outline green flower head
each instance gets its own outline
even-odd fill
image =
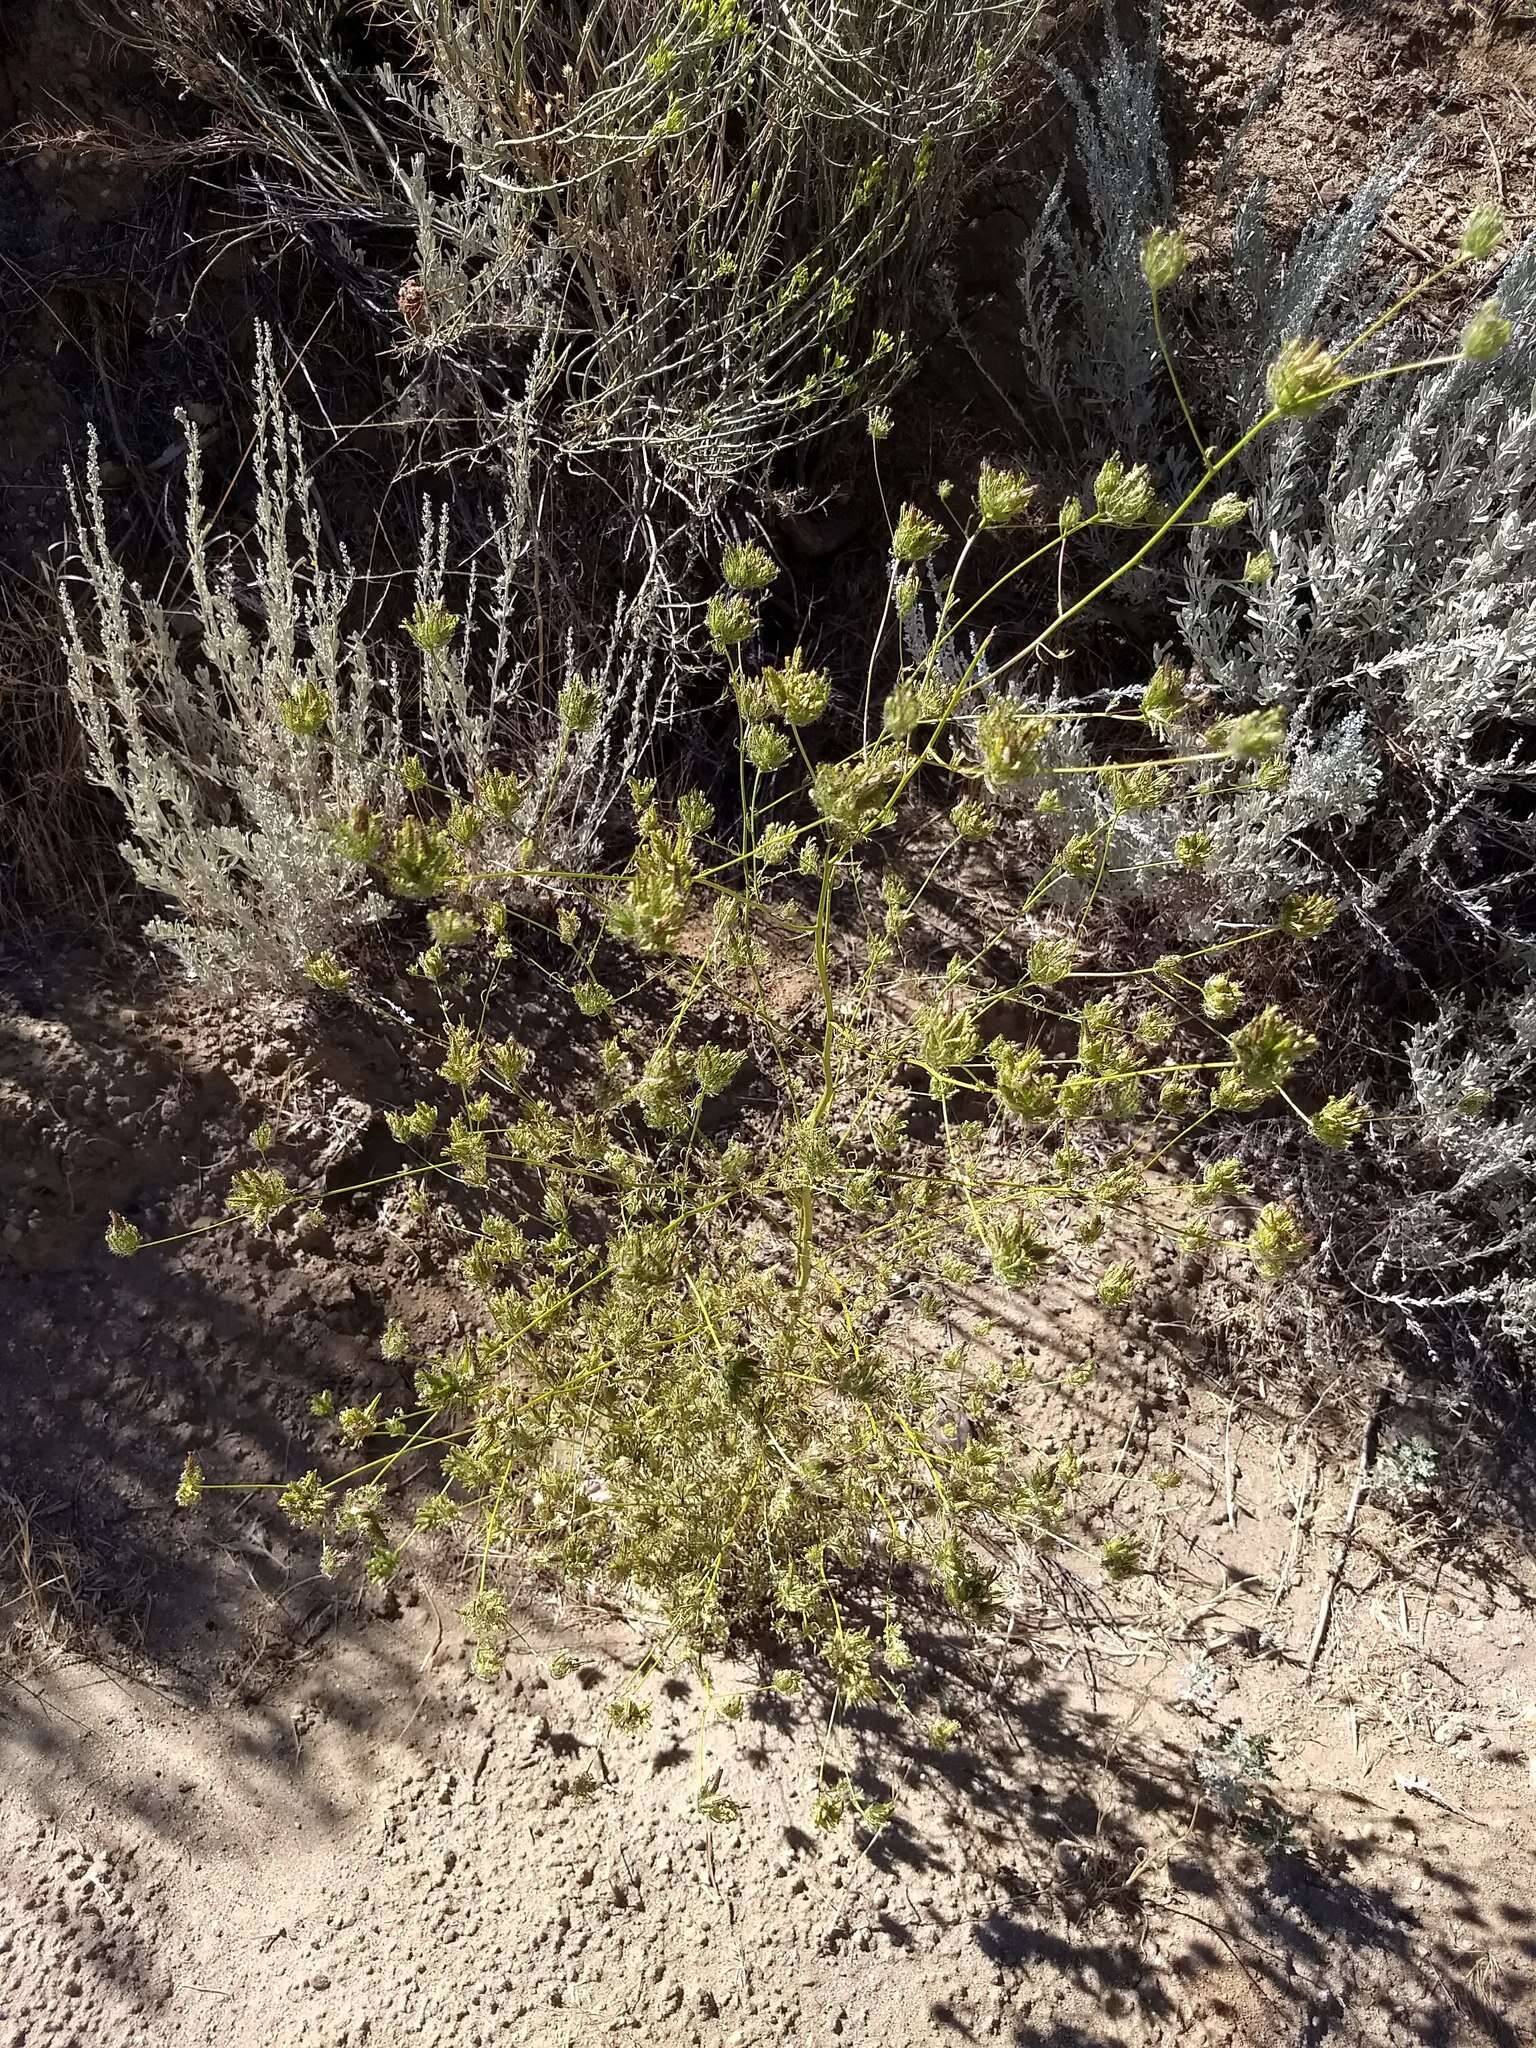
[[[907,503],[903,507],[892,535],[890,552],[894,561],[903,565],[909,565],[925,560],[935,552],[945,538],[943,529],[917,506]]]
[[[1316,414],[1338,388],[1343,377],[1336,359],[1316,341],[1293,337],[1286,342],[1268,371],[1266,380],[1271,404],[1285,418],[1305,418]]]
[[[721,592],[710,598],[706,610],[706,624],[712,644],[717,652],[723,652],[750,639],[757,629],[758,622],[755,608],[747,596],[739,592]]]
[[[1503,213],[1497,205],[1481,201],[1471,209],[1464,224],[1458,250],[1460,257],[1469,260],[1481,260],[1495,253],[1504,238],[1505,224]]]
[[[1256,1269],[1264,1279],[1280,1280],[1306,1257],[1309,1247],[1305,1236],[1291,1211],[1281,1203],[1270,1203],[1261,1208],[1247,1242],[1247,1249]]]
[[[1206,734],[1207,743],[1213,750],[1235,761],[1264,761],[1273,758],[1285,744],[1286,716],[1282,706],[1270,706],[1221,721]]]
[[[983,528],[1005,528],[1019,524],[1026,517],[1035,493],[1035,487],[1022,472],[1004,470],[984,461],[979,474],[977,489],[977,503],[979,522]]]
[[[1295,894],[1286,900],[1281,909],[1278,920],[1281,929],[1291,936],[1304,941],[1316,939],[1326,933],[1336,921],[1339,907],[1337,900],[1315,892]]]
[[[1512,338],[1513,328],[1511,321],[1503,314],[1497,301],[1490,299],[1477,309],[1464,329],[1461,342],[1461,353],[1464,359],[1478,362],[1492,360],[1504,351]]]
[[[1310,1126],[1313,1135],[1330,1150],[1344,1151],[1365,1126],[1368,1120],[1367,1112],[1351,1093],[1329,1099],[1311,1119]]]
[[[1095,479],[1094,496],[1097,514],[1109,524],[1124,527],[1135,527],[1154,523],[1159,515],[1159,506],[1154,482],[1149,468],[1143,463],[1128,468],[1120,455],[1114,454],[1105,461]]]
[[[1247,517],[1251,503],[1233,491],[1219,495],[1206,515],[1205,524],[1217,530],[1228,530],[1240,524]]]
[[[1150,289],[1155,293],[1170,289],[1184,273],[1190,261],[1190,252],[1182,232],[1176,228],[1153,228],[1143,240],[1140,253],[1140,262],[1143,275]]]
[[[1042,751],[1050,730],[1049,720],[1030,713],[1014,700],[1000,699],[981,713],[976,725],[976,746],[986,786],[992,791],[1017,786],[1038,772]]]
[[[722,559],[722,572],[725,582],[733,591],[754,594],[766,591],[778,577],[779,569],[767,552],[753,543],[741,543],[726,547]]]
[[[791,725],[798,726],[815,722],[826,710],[830,695],[831,679],[827,671],[808,666],[800,649],[796,647],[782,667],[765,667],[761,679],[771,710]]]
[[[450,644],[461,621],[460,616],[448,611],[436,600],[419,603],[404,624],[404,630],[419,649],[429,653],[443,651]]]
[[[142,1232],[137,1226],[123,1217],[116,1210],[109,1214],[109,1225],[105,1235],[105,1241],[109,1250],[116,1256],[123,1257],[131,1256],[139,1250],[143,1242]]]

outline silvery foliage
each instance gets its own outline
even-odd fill
[[[532,523],[525,447],[508,463],[506,501],[486,548],[492,572],[469,578],[464,627],[448,648],[427,651],[379,623],[377,605],[344,549],[330,546],[296,418],[283,400],[269,333],[259,332],[255,373],[255,519],[248,547],[236,552],[214,530],[205,506],[197,428],[182,418],[187,454],[184,596],[175,606],[132,585],[112,552],[94,439],[84,475],[71,480],[77,561],[60,587],[70,688],[83,726],[91,776],[120,802],[128,831],[121,850],[137,880],[171,907],[146,932],[177,955],[191,979],[216,986],[293,983],[307,961],[391,914],[392,905],[335,843],[334,828],[363,804],[393,823],[399,816],[401,760],[419,751],[434,781],[469,794],[483,775],[539,740],[537,676],[524,651],[535,639],[528,596]],[[648,739],[658,712],[652,597],[644,589],[618,604],[595,675],[603,715],[562,762],[559,807],[549,816],[538,774],[525,809],[542,819],[547,851],[569,858],[586,853]],[[443,603],[449,529],[428,504],[414,595],[420,607]],[[306,693],[323,705],[323,729],[309,737],[292,729],[292,708]]]
[[[1492,284],[1516,334],[1501,358],[1387,380],[1260,440],[1221,481],[1253,501],[1249,527],[1168,547],[1131,587],[1158,631],[1172,618],[1207,717],[1229,707],[1282,704],[1290,728],[1287,787],[1249,805],[1193,817],[1187,805],[1120,821],[1146,859],[1167,858],[1174,832],[1203,821],[1218,840],[1212,884],[1180,905],[1191,934],[1204,937],[1301,887],[1336,893],[1354,941],[1405,989],[1407,1092],[1374,1138],[1394,1195],[1348,1223],[1353,1178],[1330,1159],[1299,1161],[1336,1270],[1365,1298],[1396,1303],[1425,1338],[1442,1309],[1464,1341],[1485,1333],[1528,1348],[1536,1335],[1536,954],[1526,910],[1536,884],[1532,727],[1536,719],[1536,242],[1525,244]],[[1199,473],[1187,431],[1162,369],[1137,253],[1145,230],[1174,218],[1154,53],[1131,53],[1114,37],[1091,89],[1069,82],[1085,206],[1070,214],[1063,184],[1044,207],[1023,254],[1023,409],[1048,457],[1086,475],[1112,449],[1151,463],[1175,499]],[[1290,335],[1345,342],[1401,288],[1367,289],[1374,228],[1417,161],[1411,136],[1338,214],[1311,221],[1288,252],[1271,240],[1261,185],[1235,203],[1229,256],[1199,263],[1166,308],[1168,330],[1203,436],[1224,447],[1264,410],[1263,369]],[[1391,333],[1366,347],[1352,368],[1455,348],[1454,340]],[[1273,556],[1273,579],[1255,589],[1240,576],[1249,548]],[[1448,959],[1466,997],[1436,992]]]

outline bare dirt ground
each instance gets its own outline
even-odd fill
[[[920,1645],[913,1720],[855,1719],[836,1752],[867,1793],[896,1792],[898,1818],[870,1844],[808,1825],[824,1734],[813,1706],[713,1720],[695,1679],[653,1681],[650,1730],[616,1736],[601,1707],[638,1649],[616,1615],[572,1608],[531,1578],[518,1605],[526,1646],[493,1685],[469,1677],[451,1556],[382,1595],[335,1587],[254,1492],[190,1521],[169,1500],[186,1449],[253,1481],[292,1477],[309,1463],[308,1397],[319,1384],[375,1386],[378,1336],[391,1313],[450,1326],[438,1247],[358,1205],[304,1239],[207,1239],[173,1256],[114,1262],[99,1241],[109,1207],[171,1229],[211,1215],[262,1111],[303,1172],[363,1179],[378,1141],[360,1099],[388,1086],[390,1051],[304,1012],[242,1019],[34,943],[6,965],[0,1034],[0,2048],[418,2048],[509,2041],[560,2048],[624,2037],[691,2044],[1009,2042],[1028,2048],[1363,2044],[1514,2048],[1536,2038],[1536,1512],[1528,1422],[1502,1441],[1372,1356],[1324,1371],[1240,1296],[1193,1328],[1176,1289],[1124,1327],[1051,1302],[1012,1338],[1036,1367],[1015,1421],[1042,1451],[1071,1439],[1086,1464],[1078,1550],[1022,1571],[1011,1618],[978,1647],[935,1633]],[[1194,195],[1238,108],[1285,56],[1290,66],[1247,147],[1293,211],[1334,204],[1404,120],[1425,117],[1431,154],[1391,218],[1412,249],[1491,188],[1531,225],[1536,31],[1519,9],[1172,2],[1168,57]],[[0,453],[26,493],[25,539],[74,409],[27,397],[49,361],[45,310],[0,347]],[[1230,1727],[1271,1741],[1270,1841],[1255,1842],[1214,1809],[1195,1758]],[[1434,1495],[1397,1510],[1357,1486],[1363,1452],[1419,1433],[1440,1453]],[[1136,1533],[1156,1571],[1110,1590],[1091,1550],[1112,1529]],[[695,1792],[717,1778],[742,1820],[706,1828]],[[28,205],[71,206],[68,190],[29,170]],[[962,1724],[948,1751],[923,1734],[940,1713]]]
[[[1171,1291],[1123,1327],[1048,1297],[1010,1339],[1036,1367],[1015,1419],[1040,1450],[1074,1442],[1086,1465],[1079,1542],[1129,1529],[1155,1569],[1130,1588],[1108,1588],[1090,1547],[1025,1570],[1007,1623],[969,1649],[936,1632],[919,1646],[912,1720],[855,1716],[835,1752],[867,1794],[897,1793],[898,1819],[872,1843],[814,1834],[807,1817],[823,1736],[815,1708],[713,1720],[693,1678],[649,1682],[656,1717],[643,1737],[616,1736],[601,1707],[639,1649],[615,1616],[570,1609],[532,1580],[518,1605],[527,1646],[493,1685],[468,1676],[450,1557],[382,1595],[336,1588],[254,1492],[193,1520],[168,1498],[184,1449],[250,1478],[290,1478],[309,1461],[306,1399],[316,1384],[377,1385],[376,1335],[391,1312],[448,1315],[430,1247],[355,1209],[319,1241],[215,1238],[124,1265],[99,1244],[101,1210],[116,1204],[158,1227],[189,1226],[210,1209],[260,1107],[274,1110],[289,1157],[350,1181],[367,1172],[370,1134],[346,1082],[381,1078],[387,1046],[314,1052],[302,1011],[251,1026],[180,998],[92,988],[88,959],[15,974],[0,1030],[6,1201],[0,1719],[0,2002],[7,2048],[179,2048],[188,2043],[583,2043],[635,2032],[678,2043],[1003,2040],[1055,2048],[1188,2042],[1522,2042],[1536,2024],[1529,1872],[1536,1833],[1536,1574],[1514,1479],[1374,1364],[1325,1386],[1289,1369],[1241,1296],[1194,1332]],[[1270,1740],[1281,1847],[1250,1842],[1202,1793],[1196,1753],[1229,1726]],[[1366,1495],[1334,1581],[1379,1369],[1381,1443],[1424,1431],[1442,1454],[1435,1502],[1396,1511]],[[706,1828],[694,1807],[701,1781],[739,1802],[740,1823]],[[950,1751],[923,1735],[939,1713],[962,1724]],[[1330,1586],[1328,1629],[1312,1672],[1306,1660]]]

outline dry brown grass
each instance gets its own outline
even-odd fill
[[[86,779],[82,735],[66,689],[63,653],[48,602],[34,588],[11,588],[0,602],[0,923],[23,923],[86,920],[112,928],[114,899],[122,894],[123,875],[112,848],[109,825],[99,798]]]
[[[46,1527],[47,1516],[39,1504],[6,1489],[0,1491],[0,1669],[43,1669],[86,1652],[94,1637],[94,1622],[86,1588],[87,1574],[84,1561],[70,1541]]]

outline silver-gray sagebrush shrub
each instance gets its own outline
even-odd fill
[[[1332,1259],[1353,1292],[1403,1312],[1434,1349],[1467,1366],[1483,1339],[1528,1346],[1536,1276],[1533,1006],[1536,755],[1536,241],[1519,248],[1490,281],[1501,237],[1496,208],[1483,206],[1466,223],[1460,301],[1439,314],[1464,328],[1464,346],[1447,350],[1440,327],[1420,318],[1421,353],[1455,358],[1422,378],[1363,384],[1248,447],[1232,472],[1248,542],[1239,565],[1209,527],[1146,573],[1135,595],[1147,631],[1163,641],[1166,673],[1203,708],[1270,706],[1287,734],[1268,803],[1192,822],[1211,839],[1200,892],[1171,900],[1176,918],[1216,940],[1228,918],[1308,889],[1336,896],[1351,985],[1377,990],[1369,1021],[1384,1068],[1373,1087],[1379,1178],[1303,1168]],[[1088,87],[1069,80],[1086,208],[1071,214],[1060,186],[1045,205],[1023,252],[1020,390],[1036,443],[1054,463],[1085,468],[1115,445],[1135,446],[1171,495],[1255,400],[1261,368],[1289,343],[1368,328],[1399,287],[1370,284],[1362,256],[1385,207],[1418,163],[1411,136],[1347,204],[1280,247],[1268,226],[1262,185],[1234,204],[1230,248],[1218,257],[1188,250],[1174,227],[1154,54],[1131,53],[1114,38]],[[1168,821],[1154,813],[1141,826],[1143,852],[1173,854]],[[1374,365],[1381,340],[1369,333],[1348,367]],[[1156,374],[1165,348],[1180,385]]]

